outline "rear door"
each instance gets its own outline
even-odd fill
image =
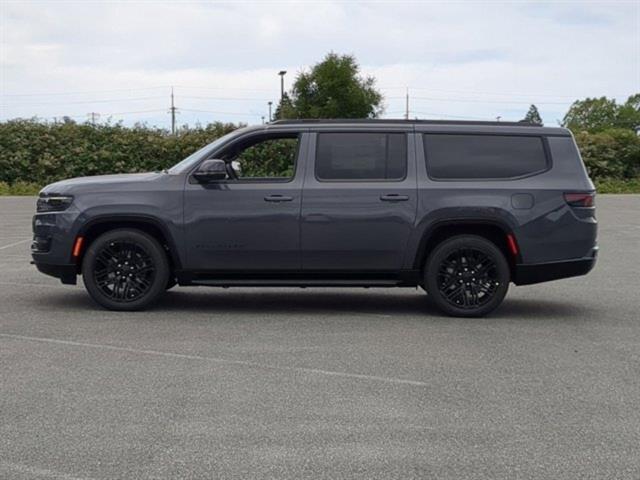
[[[406,245],[415,220],[417,200],[416,169],[413,142],[409,142],[409,128],[404,129],[368,131],[319,131],[311,135],[309,167],[306,171],[301,216],[301,236],[302,268],[307,271],[357,272],[396,272],[402,268]]]

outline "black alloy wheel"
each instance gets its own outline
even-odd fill
[[[429,294],[439,308],[449,315],[467,317],[484,315],[495,309],[502,301],[507,291],[510,277],[509,267],[503,253],[490,241],[482,237],[471,235],[461,235],[449,239],[438,245],[429,258],[425,270],[425,286]]]
[[[123,302],[129,302],[137,300],[147,293],[154,280],[156,269],[149,253],[139,244],[131,241],[116,240],[103,245],[97,253],[93,273],[95,283],[101,290],[104,295],[116,301]]]
[[[103,234],[90,245],[83,260],[82,271],[84,283],[89,293],[95,301],[109,309],[116,310],[140,310],[153,303],[166,288],[169,281],[169,266],[165,252],[154,238],[143,232],[131,229],[118,229]]]

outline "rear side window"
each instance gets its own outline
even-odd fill
[[[424,134],[424,144],[427,167],[430,176],[435,179],[501,179],[518,177],[543,171],[547,169],[547,159],[541,137],[527,136],[484,135],[434,134]]]
[[[402,133],[318,133],[316,167],[316,177],[321,180],[401,180],[405,178],[407,167],[407,144],[406,135]]]

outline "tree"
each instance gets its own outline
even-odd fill
[[[281,100],[276,107],[273,117],[275,119],[294,118],[292,114],[294,108],[291,100],[287,92],[284,92]]]
[[[590,133],[586,131],[576,132],[576,138],[582,157],[591,176],[598,179],[609,178],[636,178],[640,173],[640,138],[633,131],[626,129],[610,129],[595,133]]]
[[[635,130],[636,128],[640,126],[640,93],[638,93],[629,97],[624,105],[620,106],[618,113],[617,123],[617,127]]]
[[[524,121],[535,124],[542,125],[542,119],[537,108],[533,103],[530,107],[523,120]]]
[[[382,94],[375,89],[375,78],[367,76],[363,77],[360,73],[359,66],[354,56],[348,55],[339,55],[331,52],[321,62],[313,66],[309,72],[304,71],[298,74],[292,88],[290,95],[283,99],[276,112],[276,118],[376,118],[382,111]]]
[[[619,106],[614,99],[610,99],[606,97],[594,98],[587,98],[584,100],[578,100],[574,102],[565,116],[562,125],[576,132],[580,131],[599,132],[607,129],[616,128],[624,128],[633,129],[636,125],[632,125],[634,108],[633,102],[637,95],[634,95],[628,99],[624,106]],[[636,104],[635,112],[638,112]]]

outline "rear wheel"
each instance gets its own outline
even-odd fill
[[[104,233],[93,242],[85,253],[82,266],[83,281],[90,296],[98,303],[108,309],[129,311],[143,309],[154,303],[165,290],[169,280],[169,266],[167,257],[160,244],[152,237],[141,231],[130,229],[118,229]]]
[[[430,255],[425,266],[424,283],[427,292],[439,309],[449,315],[464,317],[477,317],[486,315],[499,306],[503,300],[508,289],[510,278],[509,266],[504,255],[496,245],[485,238],[473,235],[459,235],[446,240],[439,244]]]

